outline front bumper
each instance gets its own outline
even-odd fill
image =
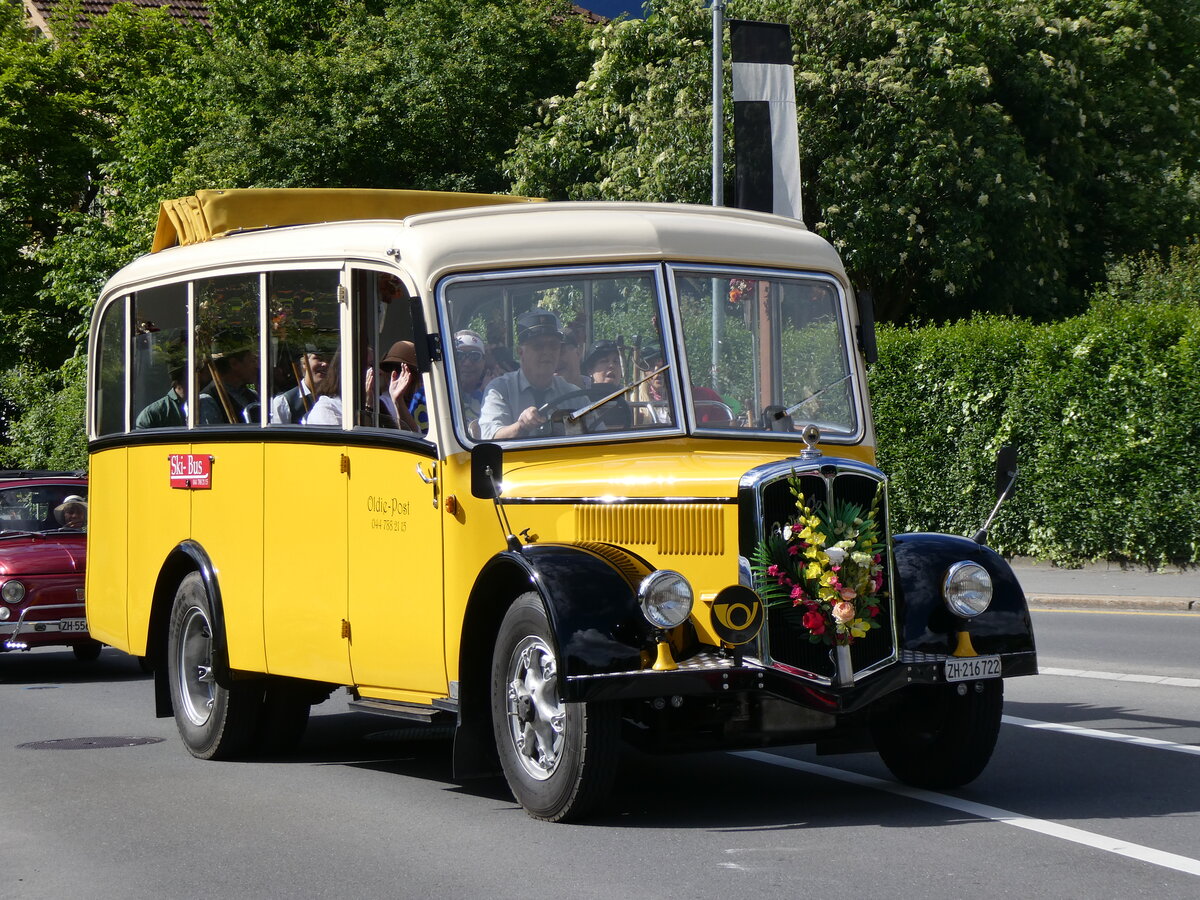
[[[817,683],[796,676],[777,666],[768,666],[756,659],[746,657],[739,666],[732,657],[718,652],[703,652],[678,663],[678,668],[670,671],[641,670],[629,672],[568,676],[563,698],[569,701],[603,701],[668,697],[701,697],[732,693],[763,693],[814,711],[834,715],[850,714],[863,709],[880,698],[911,684],[943,684],[947,655],[901,651],[899,661],[865,674],[852,685],[841,687]],[[1036,652],[1001,653],[1001,678],[1037,674]]]
[[[0,643],[0,650],[28,650],[33,646],[50,644],[55,645],[66,644],[89,639],[86,623],[84,602],[44,605],[31,605],[23,608],[16,620],[0,622],[0,637],[5,638]],[[59,617],[30,619],[31,614],[40,615],[54,610]]]

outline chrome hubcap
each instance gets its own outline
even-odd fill
[[[566,715],[565,707],[559,696],[555,656],[549,646],[538,637],[530,636],[523,639],[514,649],[510,659],[506,702],[509,731],[517,756],[526,772],[536,780],[545,780],[552,775],[560,762]]]
[[[185,716],[193,725],[200,726],[206,724],[211,714],[215,695],[215,682],[212,666],[212,632],[208,618],[203,610],[195,607],[189,609],[182,624],[176,665],[180,688],[178,700]]]

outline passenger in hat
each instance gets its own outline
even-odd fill
[[[603,340],[595,343],[590,353],[584,358],[581,368],[584,374],[588,375],[595,384],[609,384],[616,385],[621,383],[620,353],[616,343],[610,340]]]
[[[258,393],[259,361],[257,341],[253,336],[242,332],[226,332],[218,336],[210,353],[208,368],[212,381],[199,396],[199,420],[202,425],[256,423],[259,406]]]
[[[559,363],[556,372],[566,380],[579,388],[586,388],[592,385],[592,379],[581,370],[582,350],[579,339],[573,330],[567,329],[564,333],[563,341],[561,346]]]
[[[182,360],[176,357],[171,359],[167,375],[170,381],[170,387],[166,395],[144,407],[138,414],[135,420],[135,429],[145,429],[168,427],[184,427],[187,422],[186,385],[184,381],[185,366]]]
[[[543,430],[552,401],[579,390],[555,372],[559,362],[563,340],[563,332],[557,315],[552,311],[536,308],[519,315],[517,322],[519,368],[494,379],[487,385],[479,422],[481,437],[485,440],[509,440],[535,436]]]
[[[87,507],[85,499],[79,495],[69,495],[53,510],[56,521],[66,530],[86,531]]]
[[[425,390],[418,368],[415,346],[411,341],[398,341],[392,345],[381,361],[380,368],[388,378],[388,392],[394,404],[398,427],[423,435],[428,431],[428,414]]]
[[[273,396],[271,403],[271,422],[276,424],[299,423],[315,403],[315,391],[327,376],[333,351],[337,348],[311,342],[306,344],[301,352],[296,356],[295,371],[298,380],[294,387]]]
[[[454,337],[455,371],[464,418],[468,421],[478,419],[482,409],[486,350],[486,346],[482,338],[477,332],[470,330],[459,330]]]

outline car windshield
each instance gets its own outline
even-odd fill
[[[45,532],[58,530],[85,531],[87,517],[86,488],[78,484],[64,485],[25,485],[0,488],[0,534],[9,533]]]
[[[816,423],[823,433],[853,435],[858,427],[854,377],[838,284],[830,277],[747,270],[673,268],[673,293],[678,303],[690,380],[691,400],[698,429],[796,433],[808,423]]]
[[[664,341],[661,269],[643,266],[451,278],[443,286],[444,307],[450,325],[454,364],[450,368],[460,419],[472,440],[539,440],[629,430],[641,432],[676,428],[680,418]]]

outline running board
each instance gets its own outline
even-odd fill
[[[458,703],[452,700],[437,700],[431,706],[381,699],[368,698],[349,701],[348,706],[356,711],[393,717],[429,724],[450,725],[457,721]]]

